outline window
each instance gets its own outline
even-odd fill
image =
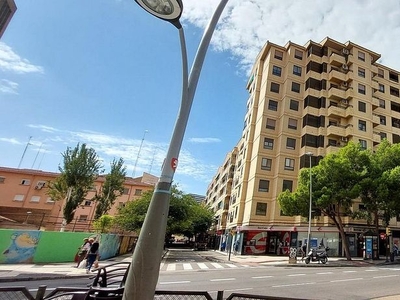
[[[275,50],[274,58],[279,60],[283,60],[283,52],[278,50]]]
[[[277,76],[281,76],[281,71],[282,71],[281,67],[275,66],[273,66],[273,69],[272,74]]]
[[[85,200],[84,205],[85,206],[91,206],[92,201],[88,200]]]
[[[34,202],[38,203],[40,200],[40,196],[32,196],[30,202]]]
[[[389,72],[389,79],[396,82],[399,82],[398,78],[398,74],[391,72]]]
[[[293,185],[293,181],[289,180],[283,180],[282,190],[283,192],[287,190],[289,190],[289,192],[292,192]]]
[[[385,101],[381,99],[379,99],[379,107],[381,108],[385,108]]]
[[[297,60],[298,59],[302,60],[303,56],[303,52],[299,50],[295,49],[295,53],[294,56]]]
[[[361,146],[361,148],[365,150],[366,148],[367,150],[367,141],[363,140],[360,139],[359,142]]]
[[[365,61],[365,53],[358,51],[358,59],[362,61]]]
[[[303,69],[299,66],[294,65],[293,68],[293,74],[299,76],[301,76],[302,70]]]
[[[287,170],[294,170],[294,168],[295,160],[290,158],[285,158],[285,165],[284,169]]]
[[[24,199],[24,195],[15,195],[13,200],[16,201],[23,201]]]
[[[23,179],[20,184],[23,185],[30,185],[30,180],[28,179]]]
[[[366,131],[366,121],[360,120],[359,119],[358,127],[360,131]]]
[[[379,116],[380,118],[380,124],[382,125],[386,125],[386,117],[384,116]]]
[[[361,84],[358,84],[358,93],[366,95],[364,94],[366,94],[365,89],[365,85]]]
[[[128,188],[124,188],[123,194],[125,195],[129,195],[130,189]]]
[[[4,183],[5,181],[5,177],[0,176],[0,183]]]
[[[264,149],[268,149],[272,150],[273,148],[273,146],[274,140],[269,138],[264,138]]]
[[[299,93],[300,91],[300,84],[295,82],[292,82],[292,86],[291,90],[294,92]]]
[[[288,128],[291,129],[297,129],[297,120],[292,118],[289,118],[288,124]]]
[[[276,120],[267,118],[266,127],[267,129],[271,129],[274,130],[276,125]]]
[[[268,105],[268,109],[270,110],[277,111],[278,107],[278,102],[273,100],[269,100]]]
[[[383,93],[385,92],[385,86],[383,84],[379,84],[379,91]]]
[[[279,84],[273,82],[271,83],[271,87],[270,91],[272,92],[279,93],[279,88],[280,88]]]
[[[379,134],[381,138],[381,140],[386,139],[387,139],[387,134],[382,132],[379,133]]]
[[[293,110],[298,111],[299,106],[299,102],[295,100],[291,99],[290,102],[290,109]]]
[[[272,159],[264,158],[262,158],[261,163],[261,169],[264,170],[271,170],[272,164]]]
[[[78,222],[82,222],[87,221],[88,217],[88,215],[80,215],[78,219]]]
[[[269,190],[269,182],[268,180],[260,179],[259,184],[258,191],[261,192],[268,192]]]
[[[361,77],[365,78],[365,69],[359,67],[358,70],[358,76]]]
[[[360,112],[364,112],[365,114],[366,110],[366,103],[364,102],[359,101],[358,104],[358,109]]]
[[[142,195],[142,189],[135,189],[135,193],[134,194],[135,196],[139,196]]]
[[[294,150],[296,146],[296,139],[291,138],[287,138],[286,147],[288,149]]]
[[[256,207],[256,213],[254,214],[259,215],[266,216],[267,210],[267,204],[265,203],[257,202]]]
[[[383,78],[384,78],[384,70],[382,69],[378,69],[378,77]]]

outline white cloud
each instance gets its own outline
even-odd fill
[[[9,143],[11,144],[18,145],[23,144],[16,139],[14,138],[0,138],[0,141],[3,142]]]
[[[194,143],[217,143],[221,142],[221,140],[217,138],[189,138],[189,142]]]
[[[239,66],[248,72],[252,66],[261,48],[268,40],[277,44],[284,45],[289,41],[303,45],[310,40],[320,42],[327,36],[344,43],[349,40],[383,55],[381,63],[400,70],[400,64],[395,49],[400,49],[400,2],[396,0],[378,1],[371,0],[355,1],[339,0],[335,1],[321,0],[289,0],[285,1],[275,0],[230,0],[227,5],[213,37],[212,46],[219,51],[229,51],[238,61]],[[183,14],[184,21],[189,22],[201,28],[205,27],[219,1],[211,0],[203,0],[201,1],[186,1]]]
[[[18,86],[18,83],[10,81],[10,80],[5,79],[1,79],[0,82],[0,93],[14,94],[18,94],[17,90]]]
[[[21,57],[13,51],[13,49],[4,43],[0,41],[0,70],[5,71],[10,71],[16,73],[22,74],[27,73],[44,73],[43,67],[32,64],[28,60]]]

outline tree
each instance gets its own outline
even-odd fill
[[[126,168],[123,166],[124,162],[121,157],[118,161],[114,159],[111,164],[111,168],[110,173],[105,176],[105,181],[99,193],[96,192],[96,194],[93,199],[97,204],[94,218],[97,220],[99,218],[110,210],[112,206],[115,202],[116,198],[122,195],[124,191],[124,184],[126,173]]]
[[[347,260],[351,260],[348,243],[346,237],[342,220],[343,216],[348,216],[352,214],[351,210],[353,202],[360,196],[360,181],[367,175],[368,151],[361,151],[361,146],[350,142],[346,147],[344,147],[337,153],[333,153],[328,155],[320,161],[318,165],[313,167],[311,171],[312,175],[312,207],[320,211],[322,215],[328,216],[338,229],[342,242]],[[310,188],[309,169],[301,169],[297,190],[293,193],[287,192],[281,193],[278,197],[278,201],[284,213],[288,215],[298,215],[307,216],[309,204]]]
[[[96,231],[100,233],[107,233],[111,229],[114,224],[115,217],[108,215],[103,215],[97,219],[93,222],[93,226]]]
[[[213,221],[213,214],[211,210],[203,205],[198,203],[190,196],[177,189],[177,187],[173,185],[172,190],[167,224],[166,237],[168,237],[174,234],[182,234],[188,237],[204,233],[209,229]],[[116,223],[125,230],[139,232],[142,226],[149,206],[153,191],[147,191],[137,200],[128,202],[125,207],[121,208],[116,218]]]
[[[59,166],[60,176],[54,181],[49,183],[49,188],[47,194],[55,201],[65,201],[63,209],[63,225],[60,231],[64,231],[64,227],[73,220],[76,209],[84,199],[90,189],[92,189],[94,182],[99,175],[101,164],[99,159],[94,149],[86,147],[86,143],[81,145],[78,143],[74,150],[68,147],[66,151],[62,153],[64,165],[63,167]]]

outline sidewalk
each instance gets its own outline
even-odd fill
[[[209,260],[216,261],[225,262],[229,261],[234,263],[250,265],[290,266],[291,267],[346,267],[350,266],[355,267],[359,267],[375,265],[396,264],[400,263],[400,261],[386,263],[385,259],[377,260],[364,260],[361,258],[355,258],[351,261],[341,258],[330,258],[327,264],[323,265],[322,263],[312,262],[307,265],[299,259],[296,264],[289,264],[289,259],[287,256],[241,255],[229,254],[225,252],[210,250],[208,251],[198,251],[197,253]],[[87,278],[91,275],[86,274],[86,270],[75,268],[76,265],[73,261],[68,263],[36,264],[0,264],[0,282],[13,282],[31,280],[37,280],[60,279],[68,277]],[[131,262],[131,254],[126,254],[99,262],[101,267],[110,264],[120,262]]]

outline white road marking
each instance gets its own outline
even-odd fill
[[[209,269],[207,265],[204,263],[198,263],[198,265],[200,268],[201,269]]]
[[[281,285],[271,286],[275,288],[284,287],[299,286],[308,285],[312,285],[317,283],[315,282],[306,282],[308,283],[304,283],[292,284]]]
[[[397,277],[400,275],[383,275],[381,276],[377,276],[373,277],[374,279],[383,278]]]
[[[363,278],[352,278],[348,279],[335,280],[329,281],[332,283],[338,282],[353,281],[363,280]]]
[[[233,264],[225,264],[231,268],[237,268],[237,266]]]
[[[354,270],[350,270],[352,271],[343,271],[343,273],[353,273],[358,272]]]
[[[232,281],[237,279],[235,278],[222,278],[218,279],[211,279],[210,281],[214,282],[219,281]]]
[[[176,269],[176,264],[168,264],[167,267],[167,271],[175,271]]]
[[[368,269],[364,271],[369,272],[376,272],[380,270],[375,269]]]
[[[174,282],[161,282],[158,284],[162,285],[175,284],[177,284],[189,283],[192,281],[176,281]]]
[[[212,264],[215,268],[220,269],[225,267],[222,266],[218,263],[211,263],[211,266]]]
[[[183,269],[186,270],[192,270],[193,268],[190,263],[184,263],[183,265]]]
[[[307,274],[290,274],[286,276],[290,277],[300,276],[304,276]]]
[[[267,276],[258,276],[252,277],[250,278],[257,279],[270,278],[274,276],[265,275]]]
[[[324,275],[333,274],[333,272],[322,272],[318,273],[315,274],[319,275]]]
[[[254,288],[242,288],[240,289],[231,289],[223,290],[227,292],[242,291],[247,290],[251,290]]]

